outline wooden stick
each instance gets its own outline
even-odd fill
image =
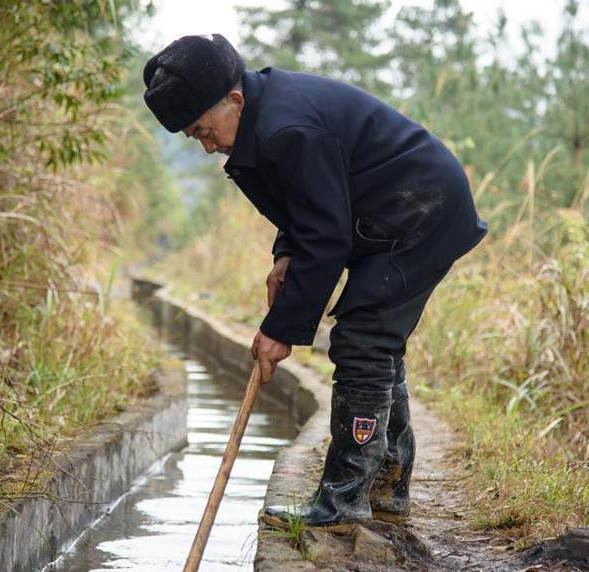
[[[235,460],[254,404],[261,385],[261,376],[258,362],[256,361],[253,367],[239,411],[233,425],[229,439],[211,492],[184,568],[184,572],[197,572],[222,498]]]

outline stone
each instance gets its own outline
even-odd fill
[[[589,562],[589,527],[571,529],[554,540],[549,541],[545,544],[544,557],[551,559],[558,559],[579,560]]]
[[[381,562],[396,562],[397,558],[397,554],[394,545],[388,540],[382,536],[362,526],[357,526],[354,536],[353,552],[359,558],[364,558]]]
[[[315,530],[322,530],[329,533],[334,535],[347,536],[354,536],[358,524],[347,524],[334,524],[325,526],[317,527],[309,527]]]
[[[342,554],[348,552],[349,548],[349,539],[339,537],[331,533],[331,531],[325,530],[316,527],[303,530],[301,543],[305,556],[308,560],[318,563],[333,562],[341,558]]]
[[[410,529],[412,528],[405,523],[400,524],[373,520],[366,526],[373,532],[386,539],[388,539],[395,549],[397,556],[397,561],[424,562],[430,561],[432,557],[431,551],[425,542]]]
[[[275,523],[271,517],[259,518],[261,523],[258,535],[259,542],[263,542],[264,548],[263,553],[257,552],[254,562],[254,569],[258,572],[273,572],[277,570],[286,569],[290,572],[304,572],[316,569],[314,565],[304,557],[297,547],[292,546],[285,536],[286,532],[286,527],[284,523],[277,518]],[[271,526],[265,519],[270,518]]]
[[[265,514],[262,510],[258,516],[258,521],[262,522],[271,528],[286,531],[288,527],[286,522],[277,517]]]
[[[373,510],[373,518],[376,520],[393,524],[403,526],[408,520],[407,516],[398,515],[390,512],[383,511]]]

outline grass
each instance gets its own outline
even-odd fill
[[[280,520],[280,525],[275,526],[271,531],[263,531],[264,535],[285,540],[295,549],[299,551],[304,559],[313,559],[313,554],[308,554],[303,541],[303,534],[306,529],[302,516],[302,510],[303,504],[294,500],[292,504],[286,506],[286,511],[283,519]]]
[[[476,527],[503,531],[521,545],[561,533],[567,527],[589,525],[589,289],[589,230],[580,205],[573,209],[563,209],[531,227],[531,222],[490,241],[466,264],[460,264],[435,292],[409,348],[412,383],[421,397],[431,402],[463,435],[462,457],[465,466],[475,470],[468,489]],[[551,231],[545,235],[552,243],[541,239],[544,228]]]
[[[151,375],[159,353],[133,315],[120,305],[114,305],[108,314],[102,314],[98,303],[79,300],[54,302],[49,294],[44,304],[33,308],[21,308],[15,319],[17,326],[12,332],[12,339],[2,338],[3,357],[0,380],[0,495],[14,496],[39,490],[51,469],[51,453],[66,446],[67,440],[98,421],[123,410],[136,399],[151,394],[158,389]]]
[[[0,133],[0,505],[10,508],[9,500],[32,494],[45,494],[43,483],[53,472],[52,453],[64,450],[75,436],[157,389],[151,373],[160,352],[146,336],[133,310],[111,300],[115,271],[104,270],[105,263],[136,235],[146,251],[157,234],[174,226],[178,219],[162,221],[178,201],[166,194],[168,187],[152,150],[138,144],[139,133],[144,133],[136,114],[115,101],[122,91],[128,53],[121,27],[98,17],[94,2],[65,5],[37,1],[25,3],[3,3],[0,9],[3,18],[0,66],[4,77]]]
[[[109,169],[98,166],[72,167],[53,173],[44,166],[43,158],[23,142],[17,155],[7,157],[0,167],[0,499],[11,499],[43,492],[44,481],[53,473],[52,453],[67,448],[69,440],[95,423],[123,409],[137,398],[150,394],[156,389],[151,374],[159,351],[147,338],[133,311],[109,300],[114,272],[105,271],[99,262],[115,249],[122,221],[109,195]],[[18,130],[10,138],[5,125],[0,122],[0,140],[14,142]]]
[[[56,449],[63,449],[70,438],[99,420],[125,408],[128,403],[155,390],[150,374],[157,358],[157,349],[148,341],[132,310],[109,301],[114,273],[102,271],[97,261],[114,242],[119,223],[102,188],[84,182],[94,170],[73,170],[58,176],[36,170],[33,156],[24,168],[20,161],[7,162],[0,170],[0,213],[7,222],[0,225],[0,495],[10,498],[42,490],[44,481],[53,469],[51,458]]]
[[[211,230],[180,252],[173,254],[151,270],[154,274],[163,273],[174,285],[176,293],[189,302],[197,302],[214,313],[221,314],[234,321],[256,326],[260,317],[266,309],[265,278],[271,268],[272,260],[270,249],[275,232],[269,223],[257,215],[246,199],[234,193],[226,194],[220,201],[210,226]]]
[[[574,451],[563,442],[564,435],[551,435],[546,433],[546,418],[534,418],[520,413],[507,413],[505,407],[482,395],[475,395],[458,386],[443,393],[437,390],[419,391],[419,395],[438,404],[438,410],[462,432],[463,440],[456,459],[472,476],[467,482],[468,496],[473,512],[473,523],[476,528],[503,531],[508,537],[517,539],[525,543],[557,535],[568,527],[588,524],[589,488],[589,476],[586,464],[574,462]]]

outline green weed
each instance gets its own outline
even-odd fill
[[[306,528],[302,516],[302,510],[303,504],[293,500],[292,504],[287,505],[285,516],[280,525],[269,531],[265,531],[264,534],[288,541],[290,545],[301,553],[304,559],[312,559],[312,555],[307,553],[303,539],[303,534]]]

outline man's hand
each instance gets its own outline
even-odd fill
[[[284,282],[286,272],[291,259],[291,257],[283,256],[276,261],[272,270],[268,275],[266,280],[268,300],[268,307],[272,307],[275,300],[276,295],[282,286]]]
[[[279,362],[289,356],[291,352],[291,346],[272,339],[265,335],[259,330],[253,340],[251,349],[253,357],[258,361],[260,368],[262,379],[262,383],[268,383]]]

